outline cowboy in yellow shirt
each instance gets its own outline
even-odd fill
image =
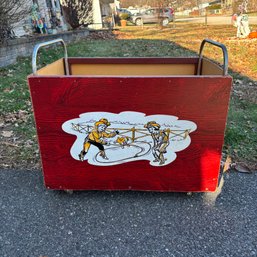
[[[165,162],[164,153],[166,153],[167,146],[169,145],[169,130],[160,130],[160,124],[159,124],[154,121],[151,121],[144,125],[145,128],[147,128],[151,135],[153,139],[153,145],[152,152],[155,159],[154,158],[154,162],[159,162],[160,165],[163,165]]]
[[[107,119],[103,118],[94,123],[94,128],[88,135],[85,139],[83,147],[83,149],[79,155],[79,159],[84,162],[84,157],[87,153],[91,145],[92,145],[96,146],[99,150],[100,152],[100,156],[105,159],[108,159],[105,153],[104,146],[105,145],[107,145],[107,140],[106,142],[105,138],[112,138],[116,136],[120,132],[116,131],[115,131],[111,133],[107,133],[106,131],[107,127],[111,125],[108,121]]]

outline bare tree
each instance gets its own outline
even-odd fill
[[[93,19],[92,2],[92,0],[63,0],[62,3],[62,8],[64,12],[64,16],[66,20],[70,25],[73,29],[77,28],[82,25],[86,25],[86,26],[92,23]]]
[[[257,1],[255,0],[234,0],[233,3],[233,12],[235,13],[239,11],[252,12],[257,11]]]
[[[18,23],[28,16],[32,4],[31,0],[1,0],[0,3],[0,43],[2,44],[9,39],[13,37],[14,37],[12,30],[14,25]]]

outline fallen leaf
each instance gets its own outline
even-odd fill
[[[253,172],[250,168],[243,164],[236,164],[234,167],[235,170],[241,173],[252,173]]]
[[[2,136],[6,138],[8,138],[12,136],[13,135],[13,131],[2,131]]]
[[[34,141],[32,140],[27,140],[25,143],[26,148],[27,147],[31,147],[34,143]]]
[[[8,146],[16,147],[20,147],[16,144],[13,144],[8,142],[4,142],[2,143]]]
[[[229,170],[231,166],[232,161],[230,156],[227,156],[226,160],[224,164],[223,172],[225,172]]]

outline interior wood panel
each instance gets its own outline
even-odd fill
[[[207,59],[204,59],[203,57],[202,64],[202,75],[223,75],[223,69],[218,65]]]
[[[63,59],[60,59],[38,70],[37,73],[39,75],[65,75]]]
[[[71,74],[74,75],[129,75],[133,76],[138,75],[140,76],[147,75],[195,75],[195,64],[71,64]]]
[[[175,58],[174,63],[151,63],[146,61],[146,63],[142,63],[141,61],[137,63],[133,62],[129,63],[115,61],[117,62],[112,63],[105,61],[102,63],[97,60],[96,63],[91,62],[89,63],[85,62],[82,58],[82,61],[77,63],[75,62],[70,63],[69,66],[70,74],[74,76],[79,75],[106,76],[157,76],[188,75],[195,75],[196,73],[197,63],[184,63],[181,61],[177,63]],[[65,75],[65,71],[64,66],[63,59],[60,59],[42,68],[37,71],[37,75]],[[223,75],[223,71],[221,67],[207,59],[203,59],[202,64],[202,75]]]

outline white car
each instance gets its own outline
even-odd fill
[[[128,8],[127,10],[133,15],[141,13],[140,12],[140,10],[136,8]]]

